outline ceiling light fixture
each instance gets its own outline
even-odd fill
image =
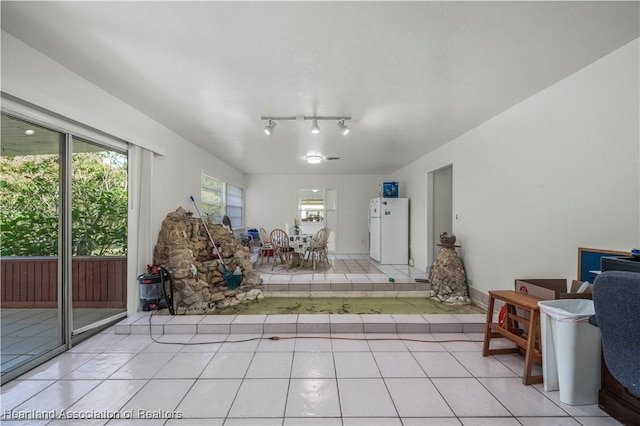
[[[35,130],[32,129],[28,129],[24,131],[25,135],[30,136],[35,134]]]
[[[311,134],[318,134],[321,132],[317,121],[324,120],[337,121],[341,132],[344,135],[348,134],[350,130],[346,125],[345,122],[351,120],[351,117],[343,116],[282,116],[278,117],[266,116],[262,116],[260,119],[268,121],[268,125],[264,128],[264,132],[268,135],[272,135],[274,126],[276,121],[312,121]]]
[[[348,134],[350,130],[348,126],[345,125],[344,120],[339,120],[337,124],[340,129],[342,135],[346,135]]]
[[[269,118],[269,122],[267,126],[265,126],[264,131],[267,135],[271,136],[276,125],[276,122],[270,119]]]
[[[317,164],[321,162],[322,160],[322,156],[318,155],[308,155],[304,158],[306,158],[307,163],[312,164]]]

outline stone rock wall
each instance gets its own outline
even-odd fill
[[[174,298],[177,314],[198,314],[213,313],[217,309],[222,309],[264,298],[261,288],[262,280],[258,271],[253,268],[250,259],[249,248],[242,245],[240,241],[222,225],[208,223],[207,227],[229,272],[233,273],[239,265],[243,278],[241,284],[235,289],[229,288],[223,277],[221,261],[215,257],[213,247],[201,220],[180,207],[176,211],[169,213],[163,221],[154,252],[154,263],[161,265],[171,272],[174,283]]]
[[[461,261],[454,247],[443,245],[432,266],[429,278],[433,295],[430,299],[453,305],[461,305],[470,304],[471,300],[469,296],[466,275]]]

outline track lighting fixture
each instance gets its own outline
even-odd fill
[[[304,158],[306,158],[307,163],[312,164],[317,164],[321,162],[322,160],[322,156],[318,155],[308,155]]]
[[[270,135],[268,136],[272,135],[273,131],[273,130],[276,125],[275,121],[274,121],[270,119],[268,124],[264,129],[265,134]]]
[[[345,125],[344,120],[339,120],[337,124],[343,136],[348,134],[350,130],[348,126]]]
[[[317,119],[313,119],[313,123],[311,129],[311,133],[314,134],[318,134],[320,133],[320,129],[317,122]]]
[[[264,129],[265,134],[272,135],[274,127],[276,126],[276,121],[312,121],[311,134],[320,134],[320,129],[318,123],[319,120],[327,120],[336,121],[342,135],[347,135],[350,131],[349,127],[344,122],[351,120],[351,117],[339,116],[287,116],[277,117],[263,116],[260,120],[267,120],[268,124]]]

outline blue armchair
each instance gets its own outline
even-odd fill
[[[601,332],[604,358],[606,365],[613,377],[635,397],[640,397],[640,273],[621,271],[607,271],[600,274],[594,281],[593,298],[596,317],[598,326]]]

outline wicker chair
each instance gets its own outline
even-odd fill
[[[321,262],[325,260],[330,267],[330,263],[327,254],[327,244],[329,236],[329,228],[325,227],[316,233],[310,246],[305,250],[304,257],[304,261],[311,260],[313,266],[313,270],[316,270],[316,261]]]
[[[277,259],[280,259],[281,264],[286,267],[291,264],[292,258],[292,254],[294,250],[289,244],[289,238],[287,234],[284,230],[280,229],[275,229],[270,233],[270,238],[271,244],[274,250],[274,263],[271,270],[277,265]]]

